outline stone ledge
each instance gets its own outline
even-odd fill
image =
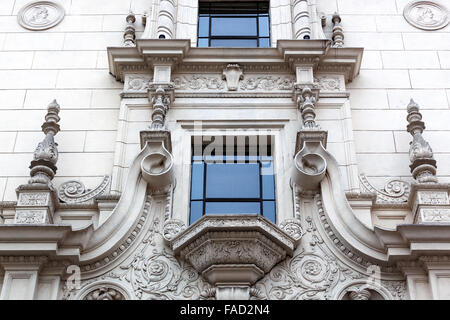
[[[187,261],[213,285],[225,285],[230,286],[251,285],[271,270],[276,264],[285,259],[287,255],[292,255],[297,241],[278,227],[260,215],[243,215],[206,215],[174,238],[170,242],[176,256]]]

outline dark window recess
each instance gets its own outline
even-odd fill
[[[248,2],[199,2],[198,47],[270,47],[269,2],[262,1]]]
[[[234,152],[221,155],[202,155],[198,155],[193,152],[191,178],[190,225],[206,214],[261,214],[275,223],[275,194],[273,160],[270,146],[267,146],[267,150],[262,156],[249,152],[248,148],[238,149],[234,147]]]

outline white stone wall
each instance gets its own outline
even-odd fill
[[[54,28],[40,32],[26,30],[17,23],[17,11],[30,0],[0,0],[0,200],[9,201],[16,200],[15,188],[28,180],[29,166],[35,146],[44,137],[40,129],[47,104],[55,97],[61,106],[61,131],[56,137],[60,152],[57,176],[54,180],[57,186],[66,180],[79,179],[89,188],[96,187],[104,175],[112,173],[119,115],[121,85],[108,72],[106,46],[121,46],[126,15],[130,9],[138,15],[136,25],[139,37],[143,31],[141,16],[147,10],[149,24],[155,13],[150,12],[151,0],[57,0],[67,11],[64,20]],[[450,132],[448,124],[450,119],[450,26],[437,31],[423,31],[408,24],[402,15],[403,8],[410,0],[316,0],[318,11],[328,15],[337,11],[341,14],[345,37],[345,46],[365,47],[360,75],[348,86],[359,173],[365,173],[374,185],[381,188],[390,177],[400,177],[410,181],[408,152],[410,137],[406,130],[406,106],[412,96],[420,105],[427,128],[424,135],[434,149],[440,182],[450,182],[450,166],[446,165],[450,158]],[[286,25],[288,3],[284,0],[272,2],[272,40],[292,37],[292,33]],[[193,32],[196,23],[192,18],[181,15],[175,30],[187,38],[188,29]],[[194,7],[190,0],[178,1],[178,6]],[[449,0],[440,0],[445,6],[450,7]],[[275,13],[277,7],[285,10]],[[134,149],[138,148],[136,139]]]
[[[330,14],[336,11],[340,13],[345,35],[345,47],[365,47],[360,74],[349,86],[350,99],[359,172],[366,174],[375,186],[382,187],[389,178],[396,177],[411,180],[408,152],[411,136],[406,131],[406,107],[411,97],[420,105],[426,127],[424,137],[432,147],[437,161],[439,182],[450,182],[450,112],[449,108],[450,98],[450,25],[438,31],[423,31],[412,26],[403,18],[403,9],[410,0],[318,0],[319,11]],[[437,2],[450,8],[450,0],[438,0]]]
[[[126,14],[132,9],[137,15],[136,27],[139,36],[144,28],[141,22],[141,15],[150,8],[151,0],[55,0],[65,8],[65,17],[57,26],[45,31],[30,31],[23,28],[17,23],[17,13],[30,0],[0,0],[0,200],[9,201],[16,200],[15,187],[27,181],[29,173],[28,167],[37,144],[44,136],[40,128],[46,113],[45,108],[55,97],[61,107],[60,118],[61,131],[55,139],[59,146],[60,156],[55,182],[57,186],[65,180],[79,179],[83,181],[87,188],[94,188],[101,180],[103,175],[110,175],[112,171],[118,114],[120,105],[120,92],[123,85],[115,80],[108,72],[106,47],[122,45]]]

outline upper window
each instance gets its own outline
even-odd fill
[[[194,150],[192,161],[190,225],[206,214],[261,214],[275,223],[275,194],[273,160],[270,145],[261,145],[257,148],[252,148],[248,146],[234,147],[218,154],[217,148],[209,152],[206,146],[202,147],[201,155]]]
[[[198,41],[198,47],[270,47],[270,43],[269,2],[264,1],[244,2],[225,2],[199,2],[199,18]]]

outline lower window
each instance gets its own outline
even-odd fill
[[[226,154],[222,152],[218,153],[216,148],[206,154],[206,144],[201,148],[201,152],[193,152],[191,178],[190,225],[206,214],[261,214],[275,223],[276,219],[275,192],[272,150],[270,145],[256,147],[247,146],[228,148]]]

